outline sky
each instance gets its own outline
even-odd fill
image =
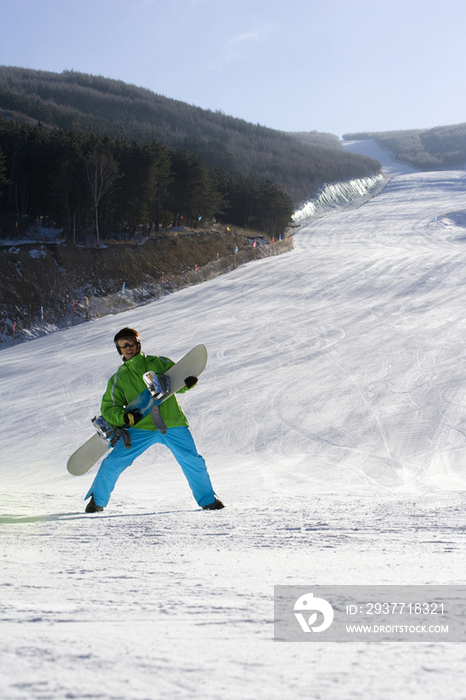
[[[188,103],[284,131],[318,131],[341,135],[352,132],[423,128],[466,122],[466,92],[463,86],[463,74],[466,63],[466,2],[462,0],[223,0],[40,0],[0,0],[0,64],[58,72],[72,70],[121,80]]]

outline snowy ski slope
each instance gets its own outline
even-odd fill
[[[465,172],[396,174],[381,194],[358,209],[334,213],[298,230],[293,253],[250,264],[232,273],[123,314],[107,317],[0,352],[2,421],[1,430],[0,524],[2,537],[0,699],[57,700],[65,697],[137,700],[175,699],[394,698],[464,698],[464,645],[458,644],[281,644],[273,642],[273,584],[464,584],[466,385],[466,265],[466,233],[451,214],[465,209]],[[104,514],[84,516],[84,495],[95,472],[73,479],[64,469],[69,454],[93,432],[90,420],[97,411],[107,380],[120,363],[111,338],[125,324],[139,329],[145,351],[178,358],[198,342],[207,345],[210,360],[197,388],[180,398],[225,510],[207,513],[198,509],[175,462],[162,448],[147,452],[121,478]]]

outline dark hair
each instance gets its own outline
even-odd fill
[[[124,338],[129,338],[134,337],[137,343],[138,347],[138,352],[142,351],[141,350],[141,339],[137,331],[129,327],[125,327],[116,334],[114,338],[114,342],[118,352],[121,356],[121,350],[118,345],[118,341]]]

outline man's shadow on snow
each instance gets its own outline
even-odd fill
[[[164,511],[159,511],[140,513],[119,513],[107,514],[102,512],[90,514],[82,512],[77,512],[49,514],[34,516],[26,516],[0,515],[0,525],[5,524],[20,524],[46,522],[78,520],[99,518],[99,519],[147,517],[173,514],[199,512],[202,508],[182,509]]]

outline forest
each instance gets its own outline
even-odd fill
[[[466,164],[466,123],[456,125],[436,127],[429,129],[392,131],[386,132],[366,132],[345,134],[343,138],[350,140],[364,140],[371,139],[377,141],[382,147],[391,152],[397,160],[408,163],[421,170],[438,170],[462,167]]]
[[[286,133],[226,115],[220,111],[207,110],[154,93],[144,88],[105,78],[71,71],[55,73],[12,67],[0,66],[0,116],[19,122],[34,124],[41,122],[46,129],[57,128],[67,131],[91,134],[129,143],[148,144],[155,142],[175,151],[183,151],[202,159],[207,165],[246,179],[251,177],[261,183],[268,181],[287,193],[295,206],[313,196],[324,184],[372,175],[380,171],[379,161],[344,151],[336,135],[312,132]]]
[[[291,198],[271,181],[261,182],[253,176],[245,177],[223,169],[210,167],[200,158],[186,151],[174,150],[156,141],[141,143],[76,131],[45,128],[42,124],[28,125],[0,118],[0,238],[18,238],[34,224],[61,229],[67,239],[76,243],[84,242],[91,230],[99,243],[103,239],[129,240],[139,231],[146,235],[164,228],[176,226],[197,227],[213,218],[245,228],[250,228],[278,237],[289,224],[293,211]]]

